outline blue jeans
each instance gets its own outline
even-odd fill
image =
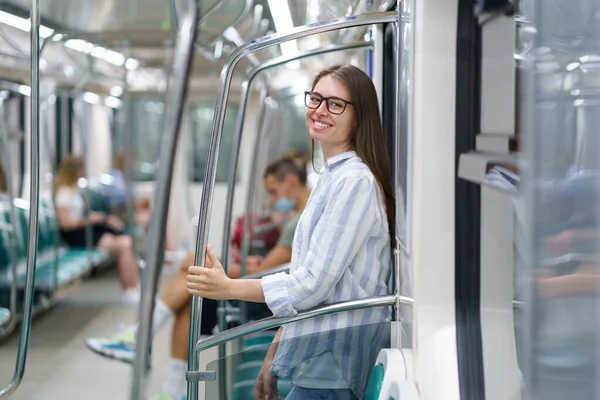
[[[350,389],[319,389],[305,388],[297,386],[294,386],[284,400],[359,400]]]

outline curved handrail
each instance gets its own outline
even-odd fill
[[[176,50],[174,56],[174,72],[170,81],[165,101],[166,107],[165,112],[160,157],[160,164],[151,225],[147,243],[148,262],[143,275],[143,285],[137,343],[136,344],[136,360],[132,379],[131,394],[131,400],[141,400],[149,367],[149,354],[152,317],[156,291],[164,257],[165,229],[170,200],[171,182],[178,141],[180,135],[184,109],[184,105],[188,90],[194,56],[194,47],[198,34],[197,28],[201,10],[201,0],[187,0],[184,17],[179,27]]]
[[[29,224],[27,256],[27,264],[23,313],[15,370],[10,384],[0,392],[0,398],[7,397],[15,391],[22,381],[25,371],[28,341],[30,336],[33,306],[33,295],[35,279],[35,270],[38,240],[38,228],[39,194],[40,190],[39,181],[40,170],[39,165],[39,133],[40,129],[39,114],[40,97],[39,93],[40,79],[39,57],[40,53],[40,37],[39,33],[40,23],[40,17],[39,0],[33,0],[30,12],[30,44],[31,48],[30,71],[31,88],[30,105],[30,133],[31,139],[30,144],[31,148],[30,155],[30,197]]]
[[[325,305],[301,312],[293,316],[279,317],[270,317],[242,325],[217,334],[197,342],[195,349],[198,352],[203,351],[211,348],[217,345],[254,333],[295,322],[317,317],[347,311],[368,308],[387,306],[393,306],[396,302],[396,296],[390,295],[349,301]],[[404,298],[405,304],[412,304],[412,299]]]
[[[393,22],[398,20],[398,12],[379,12],[313,23],[305,26],[297,27],[284,34],[278,33],[253,40],[242,46],[236,48],[223,68],[220,77],[219,88],[213,120],[202,193],[195,250],[194,265],[205,265],[205,251],[208,235],[208,218],[211,213],[218,154],[223,131],[227,100],[235,66],[246,56],[260,50],[311,35],[352,27]],[[199,356],[193,348],[193,344],[198,340],[202,303],[202,298],[195,296],[192,299],[190,323],[188,371],[197,371],[199,367]],[[188,399],[193,400],[197,398],[198,392],[198,383],[191,381],[188,385]]]
[[[291,263],[287,263],[279,266],[261,271],[241,277],[241,279],[261,279],[262,277],[282,272],[289,272],[290,267]]]
[[[216,4],[205,13],[198,21],[197,27],[200,29],[202,24],[215,13],[219,11],[225,4],[229,0],[219,0]],[[171,0],[170,5],[173,27],[172,25],[173,33],[177,33],[179,29],[179,18],[176,0]],[[253,0],[247,0],[245,4],[244,9],[238,17],[230,26],[234,27],[244,20],[249,14],[253,4]],[[218,61],[203,47],[195,43],[195,50],[201,55],[212,62]]]

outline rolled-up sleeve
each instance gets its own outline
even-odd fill
[[[315,226],[310,239],[305,262],[289,274],[281,273],[263,277],[261,283],[266,303],[275,316],[286,316],[295,315],[298,311],[308,309],[323,303],[331,294],[363,244],[367,242],[373,231],[373,227],[385,221],[378,198],[378,187],[375,181],[367,176],[359,175],[343,177],[335,184],[324,210]]]

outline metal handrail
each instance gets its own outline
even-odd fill
[[[256,173],[262,155],[261,151],[263,147],[262,143],[266,138],[265,136],[266,132],[265,125],[268,109],[272,102],[267,90],[264,88],[261,96],[263,105],[259,116],[258,127],[255,138],[253,152],[254,156],[250,168],[248,187],[248,194],[246,198],[245,211],[243,222],[241,254],[241,276],[245,275],[247,268],[247,259],[250,249],[251,234],[250,229],[251,211],[253,207],[253,201],[257,186],[256,177]],[[224,251],[225,257],[228,261],[229,251]],[[227,244],[230,242],[227,239]]]
[[[0,398],[7,397],[13,393],[20,384],[24,376],[27,356],[27,350],[31,328],[34,294],[35,272],[38,238],[38,228],[39,194],[40,190],[39,181],[40,170],[39,165],[39,133],[40,129],[39,116],[40,95],[39,97],[40,77],[39,59],[40,55],[40,37],[39,33],[40,23],[40,17],[39,0],[33,0],[30,12],[30,44],[31,48],[30,71],[31,88],[30,107],[30,133],[31,137],[30,146],[30,196],[29,223],[26,276],[23,313],[15,369],[11,383],[0,392]]]
[[[290,263],[286,263],[279,266],[261,271],[241,277],[241,279],[261,279],[262,277],[282,272],[289,272],[290,267]]]
[[[142,297],[140,306],[138,336],[136,346],[136,358],[132,380],[131,393],[131,400],[141,400],[146,387],[145,382],[149,369],[149,354],[152,319],[156,292],[164,258],[165,229],[170,201],[171,182],[178,141],[180,134],[184,111],[185,100],[187,96],[194,57],[194,47],[198,34],[197,28],[201,10],[201,0],[186,0],[185,14],[179,27],[176,50],[174,57],[174,72],[171,78],[166,96],[164,121],[160,157],[160,165],[151,224],[147,245],[148,262],[143,275]]]
[[[228,0],[219,0],[219,2],[214,5],[203,15],[199,18],[197,26],[200,30],[201,25],[211,17],[215,13],[219,11]],[[172,27],[173,33],[177,33],[179,29],[179,18],[176,0],[171,0],[170,4],[170,8],[172,20]],[[234,27],[244,20],[250,12],[253,4],[253,0],[247,0],[243,11],[238,17],[230,26]],[[212,62],[217,62],[218,60],[203,47],[198,44],[195,44],[195,50],[206,59]]]
[[[397,296],[393,295],[375,297],[330,304],[304,311],[292,316],[280,317],[270,317],[243,325],[217,334],[199,341],[195,347],[195,351],[200,352],[209,349],[217,345],[225,343],[243,336],[295,322],[341,312],[361,309],[388,306],[393,306],[397,300]],[[413,299],[406,297],[401,297],[400,302],[406,305],[413,305]]]
[[[319,22],[294,28],[288,33],[283,34],[278,33],[251,41],[235,50],[223,68],[220,76],[218,96],[211,130],[212,134],[210,139],[199,216],[194,261],[194,265],[205,265],[205,251],[208,235],[208,219],[211,213],[218,155],[223,130],[226,105],[233,75],[233,70],[242,59],[252,53],[289,41],[312,35],[341,29],[367,25],[394,22],[398,19],[398,12],[384,12],[380,13],[373,13]],[[202,299],[194,295],[192,299],[190,323],[188,371],[199,371],[199,354],[193,349],[193,345],[199,338],[199,330],[202,308]],[[191,380],[188,384],[188,399],[193,400],[198,398],[198,382]]]

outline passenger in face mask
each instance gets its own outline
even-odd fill
[[[292,242],[298,221],[310,195],[310,190],[307,186],[307,179],[306,168],[290,158],[285,157],[270,164],[265,171],[264,176],[265,189],[269,195],[269,201],[274,212],[281,214],[284,218],[288,218],[282,230],[277,244],[260,263],[248,263],[246,273],[250,274],[290,262],[292,251]],[[233,278],[239,277],[241,273],[241,267],[237,264],[229,264],[228,275]]]

